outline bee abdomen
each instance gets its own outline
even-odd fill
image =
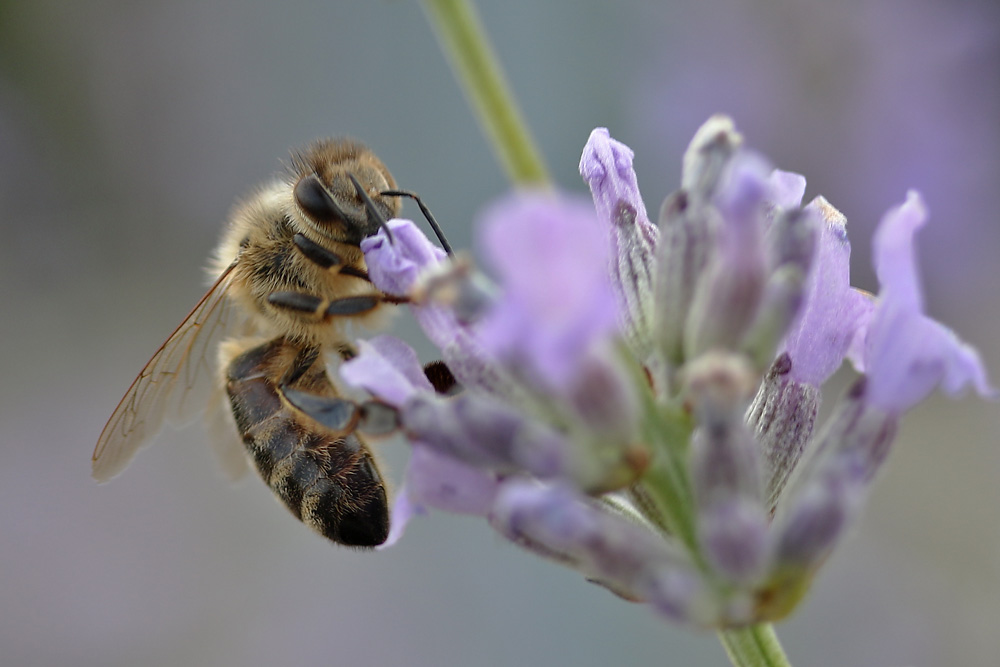
[[[342,544],[354,546],[377,546],[388,537],[389,515],[385,489],[372,455],[355,435],[338,436],[309,421],[280,398],[280,389],[271,377],[274,359],[284,343],[280,339],[252,349],[235,358],[229,365],[227,388],[236,422],[248,452],[262,478],[295,516],[327,538]],[[304,381],[312,382],[311,390],[316,390],[317,378],[315,372]],[[324,371],[320,371],[327,386],[331,387]]]

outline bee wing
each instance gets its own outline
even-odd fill
[[[240,437],[230,406],[228,398],[221,382],[213,389],[205,414],[205,424],[212,450],[226,478],[233,483],[239,480],[250,470],[246,448]]]
[[[204,409],[207,399],[203,390],[212,385],[204,380],[212,377],[213,343],[245,319],[225,297],[235,261],[221,275],[184,320],[155,353],[135,379],[111,416],[99,438],[92,457],[92,475],[98,482],[106,482],[121,472],[139,449],[158,433],[165,420],[181,424],[188,422]]]

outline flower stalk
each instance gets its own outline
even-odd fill
[[[424,5],[429,20],[436,32],[447,59],[451,64],[492,147],[512,183],[519,186],[548,187],[552,183],[542,157],[518,108],[500,64],[489,41],[475,8],[469,0],[425,0]]]
[[[771,624],[762,624],[743,629],[719,631],[719,637],[734,667],[791,667]]]

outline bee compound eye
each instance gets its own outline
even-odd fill
[[[301,208],[303,212],[316,222],[322,223],[341,222],[346,221],[344,213],[322,183],[316,173],[300,178],[294,189],[294,197],[297,205]]]

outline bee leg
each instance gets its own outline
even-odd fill
[[[333,273],[353,276],[370,282],[367,272],[346,264],[340,255],[312,241],[299,232],[293,236],[293,243],[303,256],[318,266]]]
[[[344,436],[356,430],[372,435],[385,435],[399,428],[400,424],[398,414],[395,408],[378,400],[371,400],[360,403],[336,396],[320,395],[294,387],[317,362],[321,357],[320,348],[313,346],[308,346],[301,349],[279,382],[277,390],[290,405],[333,432]]]
[[[296,356],[289,367],[282,376],[279,381],[279,388],[283,389],[291,386],[297,383],[305,374],[309,369],[313,367],[320,358],[321,351],[319,347],[315,346],[305,346],[300,348]]]
[[[276,291],[268,295],[268,302],[277,308],[306,315],[311,315],[326,320],[336,317],[361,315],[373,310],[383,303],[398,304],[409,303],[409,298],[383,294],[377,294],[346,297],[332,300],[327,300],[311,294],[293,291]]]
[[[280,387],[279,390],[290,405],[333,432],[345,435],[355,430],[360,420],[359,406],[352,401],[337,397],[323,396],[288,387]]]
[[[359,403],[344,398],[318,395],[288,387],[280,387],[279,390],[290,405],[336,434],[343,436],[355,431],[374,436],[386,435],[400,428],[399,412],[392,406],[377,400],[370,400]]]
[[[338,316],[350,316],[365,313],[384,303],[397,305],[411,302],[408,297],[400,297],[387,294],[360,295],[331,300],[324,313],[326,318]]]
[[[336,397],[322,396],[294,387],[316,363],[320,358],[320,348],[313,346],[307,346],[300,349],[294,360],[279,381],[277,390],[291,405],[332,431],[347,433],[353,430],[358,421],[357,406],[352,402]]]

